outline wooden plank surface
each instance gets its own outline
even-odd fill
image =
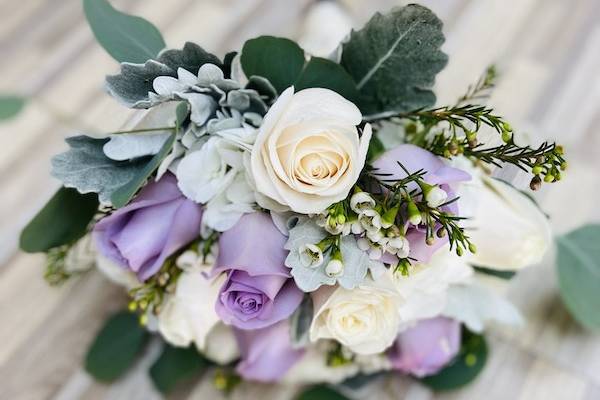
[[[103,75],[114,72],[118,67],[95,42],[83,18],[80,0],[45,1],[41,0],[0,0],[0,92],[14,92],[34,96],[34,100],[19,117],[0,126],[0,222],[0,395],[0,399],[160,399],[144,372],[157,350],[155,345],[128,375],[111,386],[96,384],[81,370],[81,358],[105,316],[124,304],[124,295],[97,273],[90,273],[59,288],[48,288],[42,278],[43,258],[17,252],[17,232],[59,185],[48,176],[50,157],[64,147],[63,137],[77,130],[109,131],[122,125],[133,114],[103,94]],[[451,63],[436,82],[440,101],[451,101],[491,63],[497,64],[503,77],[490,102],[519,128],[525,129],[533,140],[555,138],[566,144],[571,167],[563,184],[545,188],[538,196],[558,233],[600,217],[597,202],[600,179],[600,136],[597,131],[600,119],[600,2],[596,0],[423,0],[422,4],[432,7],[444,21]],[[382,383],[378,399],[600,399],[600,339],[579,328],[559,302],[551,253],[542,264],[524,271],[504,289],[527,317],[527,325],[520,329],[490,328],[491,356],[486,370],[474,384],[457,392],[438,395],[405,377]],[[331,18],[331,4],[309,0],[114,0],[119,8],[147,18],[160,28],[170,46],[179,46],[190,39],[221,55],[240,46],[246,38],[265,33],[306,40],[311,48],[322,48],[325,44],[306,31],[344,32],[343,23],[358,27],[376,10],[384,11],[403,2],[396,0],[340,0],[336,3],[338,18]],[[245,384],[232,398],[286,399],[292,395],[294,389]],[[171,397],[186,399],[220,398],[208,380],[189,383]],[[525,183],[519,175],[511,174],[517,184]]]

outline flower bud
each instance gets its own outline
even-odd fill
[[[510,142],[512,138],[512,134],[510,131],[504,130],[503,130],[501,135],[503,142],[508,143]]]
[[[381,218],[381,223],[382,227],[386,229],[391,227],[394,223],[396,219],[399,209],[400,205],[398,203],[397,205],[386,211],[382,217]]]
[[[442,189],[437,186],[432,186],[425,195],[426,200],[429,207],[436,208],[440,206],[446,202],[448,196],[446,192]]]
[[[337,259],[332,259],[327,265],[325,269],[325,273],[330,277],[338,276],[342,275],[344,267],[342,261]]]
[[[422,217],[420,212],[416,204],[412,201],[410,201],[407,206],[408,216],[409,222],[413,225],[417,225],[421,224],[422,220]]]
[[[530,186],[531,190],[535,191],[540,189],[542,184],[542,181],[539,175],[537,175],[533,177],[530,183]]]
[[[368,209],[372,209],[376,204],[375,200],[371,196],[369,193],[364,192],[360,191],[351,196],[350,202],[350,206],[353,211],[359,214]]]

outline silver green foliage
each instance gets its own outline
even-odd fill
[[[412,4],[401,8],[397,8],[386,14],[376,13],[362,29],[351,33],[350,38],[343,45],[341,64],[354,79],[360,92],[359,106],[368,119],[392,115],[434,105],[435,96],[432,90],[436,74],[446,66],[448,57],[439,49],[445,40],[442,31],[442,22],[427,8],[416,4]]]
[[[337,277],[328,276],[324,271],[331,258],[329,253],[324,255],[324,262],[318,267],[307,267],[302,263],[299,250],[305,244],[317,244],[329,234],[309,219],[304,219],[289,230],[289,238],[285,246],[290,252],[284,264],[291,269],[291,274],[299,288],[306,292],[314,291],[323,285],[333,285],[337,283],[347,289],[352,289],[363,282],[371,265],[379,264],[369,259],[368,254],[358,248],[356,240],[352,235],[344,236],[341,240],[340,248],[343,258],[344,270],[343,274]]]
[[[106,156],[111,159],[117,161],[123,161],[130,160],[141,157],[154,155],[159,152],[172,133],[168,132],[166,133],[154,133],[142,134],[138,133],[128,134],[117,134],[111,135],[108,142],[103,146],[103,150]]]
[[[56,156],[52,160],[52,175],[64,183],[65,187],[77,189],[81,193],[98,193],[100,202],[107,204],[111,203],[111,196],[114,192],[134,179],[142,170],[147,162],[143,158],[130,162],[121,162],[112,160],[105,155],[103,149],[108,139],[97,139],[86,136],[76,136],[65,139],[70,148],[69,150]]]
[[[106,77],[106,87],[111,95],[129,107],[136,108],[149,108],[152,104],[149,98],[149,93],[154,91],[153,86],[154,79],[160,76],[167,76],[176,77],[178,68],[182,68],[195,75],[201,66],[207,63],[221,65],[220,60],[215,56],[207,52],[195,43],[187,42],[181,50],[175,49],[164,50],[154,59],[150,58],[144,63],[131,63],[125,62],[121,64],[121,70],[119,74]]]

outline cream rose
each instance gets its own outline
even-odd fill
[[[392,344],[397,336],[400,322],[399,308],[401,304],[401,300],[396,290],[384,284],[388,277],[384,277],[378,282],[370,282],[351,290],[339,287],[331,293],[332,289],[326,288],[315,293],[314,298],[316,312],[310,330],[310,338],[312,342],[322,339],[335,339],[354,353],[365,355],[376,354],[382,352]]]
[[[163,337],[170,343],[176,346],[187,347],[193,342],[200,351],[205,351],[207,338],[211,331],[220,321],[214,309],[219,290],[225,279],[225,274],[213,279],[208,279],[204,276],[202,268],[192,267],[183,272],[177,282],[175,294],[167,300],[162,311],[158,314],[158,328]]]
[[[266,115],[258,134],[251,156],[251,169],[257,191],[267,199],[259,197],[258,201],[265,208],[282,210],[288,208],[299,213],[320,213],[330,205],[345,198],[357,180],[365,163],[367,150],[372,133],[370,125],[366,125],[360,138],[357,127],[361,123],[362,115],[356,106],[332,90],[320,88],[304,89],[294,94],[294,88],[290,87],[284,91]]]

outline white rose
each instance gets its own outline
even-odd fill
[[[175,294],[167,300],[162,310],[158,316],[158,330],[168,342],[176,346],[187,347],[193,342],[200,351],[204,351],[206,347],[206,340],[208,333],[221,321],[215,311],[215,305],[220,288],[224,282],[226,275],[221,275],[214,279],[207,279],[200,268],[190,268],[182,273],[178,280]]]
[[[533,201],[511,186],[498,180],[485,175],[469,164],[459,166],[467,171],[472,175],[473,179],[460,185],[457,191],[461,215],[470,218],[465,221],[471,241],[477,246],[477,252],[469,258],[472,264],[500,270],[517,270],[540,262],[552,242],[552,235],[549,221]]]
[[[401,300],[394,288],[386,285],[390,280],[385,276],[376,282],[370,281],[352,290],[348,290],[338,286],[328,298],[327,296],[332,290],[328,288],[319,291],[314,294],[315,307],[316,311],[310,330],[310,338],[312,342],[322,339],[333,339],[339,342],[353,352],[362,355],[368,355],[382,352],[392,344],[397,336],[400,322],[399,309]]]
[[[418,320],[435,317],[441,314],[446,306],[448,290],[451,285],[468,282],[473,274],[473,270],[467,263],[465,257],[461,258],[444,246],[434,253],[427,264],[415,264],[410,267],[408,277],[397,273],[390,278],[394,283],[398,292],[403,300],[399,312],[403,328],[410,326]]]
[[[364,166],[368,147],[372,132],[370,125],[366,124],[360,140],[357,125],[361,123],[362,115],[357,107],[332,90],[317,88],[304,89],[294,94],[294,88],[290,87],[284,91],[268,112],[259,131],[251,156],[251,169],[257,191],[266,197],[298,213],[311,214],[318,214],[334,203],[346,198]]]

